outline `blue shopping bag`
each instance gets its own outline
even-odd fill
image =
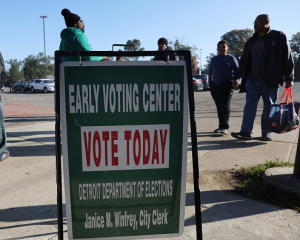
[[[299,123],[299,119],[298,115],[299,111],[299,103],[294,103],[293,100],[292,93],[290,87],[286,88],[279,102],[281,102],[281,101],[286,92],[287,94],[286,101],[285,103],[273,104],[271,106],[269,117],[268,125],[269,131],[277,133],[282,133],[292,131],[296,129],[298,127]],[[291,102],[289,102],[289,95],[291,98]]]

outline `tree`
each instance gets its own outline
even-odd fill
[[[55,66],[54,62],[55,58],[48,55],[47,59],[46,63],[47,61],[47,75],[54,75],[55,71]],[[43,65],[44,67],[44,62]]]
[[[229,45],[229,49],[227,53],[232,55],[239,61],[241,56],[246,42],[254,33],[254,31],[248,28],[245,29],[237,30],[236,29],[226,33],[225,34],[221,36],[221,40],[225,40],[227,41]],[[211,53],[206,57],[207,63],[204,67],[203,71],[201,72],[204,74],[208,74],[210,62],[212,57],[216,55],[217,54]]]
[[[291,40],[290,41],[290,46],[293,53],[293,56],[294,60],[298,60],[300,56],[300,32],[297,33],[293,35],[292,36]]]
[[[11,66],[7,72],[7,81],[8,85],[15,83],[16,81],[23,80],[23,72],[21,68],[23,63],[22,61],[19,61],[16,59],[13,60],[11,59],[8,61],[5,62]]]
[[[293,57],[295,65],[294,71],[295,77],[295,79],[299,80],[300,78],[300,32],[293,34],[291,39],[290,41],[290,45],[293,55]]]
[[[197,73],[198,69],[198,65],[197,58],[198,56],[196,52],[198,49],[195,45],[191,46],[187,44],[185,44],[181,41],[177,39],[174,40],[176,41],[170,41],[169,46],[170,49],[173,50],[189,50],[191,53],[191,61],[192,73],[195,74]],[[184,60],[184,58],[183,56],[179,56],[179,60]]]
[[[221,40],[225,40],[228,41],[229,45],[229,49],[228,54],[229,54],[233,55],[239,62],[240,57],[241,57],[244,46],[246,42],[254,33],[255,32],[251,29],[247,28],[245,29],[237,30],[235,29],[229,32],[228,32],[221,36]]]
[[[132,45],[130,46],[125,46],[124,49],[126,51],[142,51],[146,50],[142,47],[141,46],[140,48],[141,44],[140,40],[136,39],[131,40],[133,41],[129,40],[126,43],[126,45]],[[132,59],[138,60],[139,56],[134,56],[136,57],[132,57]],[[134,47],[131,47],[132,46]]]
[[[206,57],[207,64],[205,65],[204,66],[203,71],[202,69],[202,74],[208,74],[209,70],[209,68],[212,57],[213,57],[217,54],[211,53],[207,56]]]
[[[39,53],[39,54],[35,56],[31,55],[24,59],[24,68],[23,66],[24,78],[27,80],[31,80],[35,78],[45,78],[45,60],[42,52]],[[53,63],[52,65],[50,60],[53,60],[53,57],[48,56],[46,59],[47,69],[47,75],[53,75],[54,73],[54,65]]]
[[[170,49],[173,50],[187,50],[191,51],[191,55],[197,57],[198,57],[197,53],[196,52],[198,49],[195,45],[191,46],[187,44],[185,44],[177,39],[173,42],[174,41],[170,41],[169,46]],[[179,56],[179,59],[182,60],[183,60],[183,56]]]

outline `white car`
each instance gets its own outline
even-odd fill
[[[55,85],[53,81],[54,80],[48,79],[33,79],[30,84],[31,92],[39,91],[43,91],[45,93],[50,92],[54,92],[55,90]]]

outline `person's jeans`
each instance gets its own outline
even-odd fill
[[[215,102],[217,109],[219,121],[219,128],[224,129],[229,129],[229,124],[230,108],[230,104],[233,93],[232,83],[230,82],[227,83],[222,85],[217,85],[212,82],[210,85],[210,88],[211,94]]]
[[[7,145],[6,134],[4,118],[2,104],[1,97],[1,93],[0,95],[0,154],[4,152],[7,152]]]
[[[278,86],[277,88],[267,89],[265,82],[255,82],[248,80],[245,85],[246,89],[246,104],[244,108],[243,122],[242,123],[241,131],[243,131],[251,134],[252,132],[257,109],[257,105],[261,96],[262,96],[264,105],[263,108],[263,112],[261,118],[261,129],[262,133],[271,133],[268,129],[268,119],[270,111],[271,104],[275,104],[277,100],[279,90]]]

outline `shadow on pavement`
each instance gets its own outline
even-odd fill
[[[202,151],[205,150],[214,150],[219,149],[217,150],[228,149],[234,149],[249,148],[264,145],[268,144],[266,142],[262,142],[260,138],[254,138],[251,140],[229,139],[225,139],[217,141],[198,141],[197,144],[198,148],[197,149]],[[188,141],[188,151],[192,151],[192,143]],[[216,134],[214,135],[218,135],[220,134]]]
[[[15,137],[26,137],[36,135],[49,135],[53,136],[54,139],[55,133],[54,129],[53,131],[35,131],[25,132],[21,132],[7,131],[7,135]]]
[[[41,205],[39,206],[32,206],[20,207],[5,209],[0,210],[0,221],[5,222],[10,222],[13,224],[8,226],[0,227],[0,231],[3,230],[13,230],[19,228],[28,227],[32,229],[34,226],[53,225],[57,225],[57,205]],[[53,232],[42,233],[34,235],[26,235],[28,236],[9,238],[10,239],[22,239],[27,238],[25,239],[37,237],[48,236],[47,239],[52,235],[56,235],[58,233],[55,231],[51,231]],[[65,213],[65,211],[63,211],[64,218],[63,223],[65,226],[67,223]],[[26,221],[37,221],[33,222],[24,223]],[[63,204],[63,208],[65,208],[65,204]],[[15,225],[16,222],[21,222]]]
[[[49,221],[40,223],[43,224],[57,224],[57,206],[56,204],[52,204],[50,205],[26,206],[24,207],[17,207],[5,209],[1,209],[0,212],[0,221],[5,222],[15,222],[22,221],[37,220],[56,219],[54,220]],[[65,209],[65,204],[63,204],[63,209]],[[65,216],[65,211],[63,211],[64,218]],[[0,229],[4,229],[1,226]],[[37,223],[32,223],[35,224],[39,224]]]
[[[250,216],[281,210],[281,208],[258,202],[254,200],[245,198],[236,194],[229,190],[224,190],[220,191],[216,190],[208,191],[201,192],[201,208],[202,212],[201,214],[202,224]],[[32,221],[41,220],[40,222],[26,223],[2,227],[0,227],[0,230],[11,229],[21,227],[25,227],[37,225],[57,225],[57,206],[53,204],[51,205],[30,206],[5,209],[0,210],[0,221],[5,222],[13,222]],[[194,206],[194,193],[186,193],[186,206]],[[185,226],[190,226],[195,225],[195,214],[189,218],[185,220]],[[66,224],[65,210],[63,211],[64,225]],[[212,206],[206,206],[206,204],[216,204]],[[65,208],[65,204],[63,204],[63,210]],[[14,238],[18,240],[23,238]],[[49,235],[50,233],[44,234]],[[38,236],[43,236],[39,234]]]
[[[58,233],[56,232],[48,232],[50,233],[39,234],[27,236],[21,237],[7,238],[7,240],[11,240],[24,239],[39,237],[45,236],[45,239],[49,239],[49,237],[50,235],[52,240],[53,235],[55,235]],[[63,231],[66,232],[68,231]]]
[[[230,190],[214,190],[210,191],[205,191],[201,192],[201,213],[202,223],[208,223],[246,217],[275,211],[282,210],[284,209],[279,207],[259,202],[255,200],[246,198],[240,195],[236,194]],[[186,206],[194,206],[194,193],[186,193]],[[193,216],[185,220],[185,226],[195,225],[195,214]],[[206,204],[215,204],[212,206],[206,206]]]
[[[39,138],[35,137],[37,138],[23,139],[22,137],[17,140],[8,140],[7,142],[10,144],[18,143],[26,141],[30,141],[46,143],[54,143],[55,142],[55,138],[54,136],[52,137],[43,137]],[[19,136],[14,136],[10,134],[7,134],[7,136],[12,137],[17,137]],[[50,144],[46,144],[48,145]]]
[[[21,132],[11,132],[11,131],[7,133],[8,141],[7,139],[8,146],[11,156],[15,157],[42,156],[55,156],[55,131],[43,131]]]
[[[33,122],[42,121],[40,122],[45,121],[55,121],[55,117],[54,115],[52,116],[39,116],[23,117],[9,117],[11,116],[4,117],[5,119],[5,123],[16,122],[20,122],[20,123],[35,121]]]
[[[31,132],[7,132],[8,141],[7,139],[8,146],[11,156],[16,157],[40,156],[55,156],[55,136],[54,131],[33,131]],[[30,136],[34,136],[31,139]],[[10,139],[13,137],[15,139]]]
[[[9,151],[11,156],[14,157],[20,157],[39,156],[41,157],[46,156],[55,156],[55,144],[50,145],[26,146],[8,146]]]

